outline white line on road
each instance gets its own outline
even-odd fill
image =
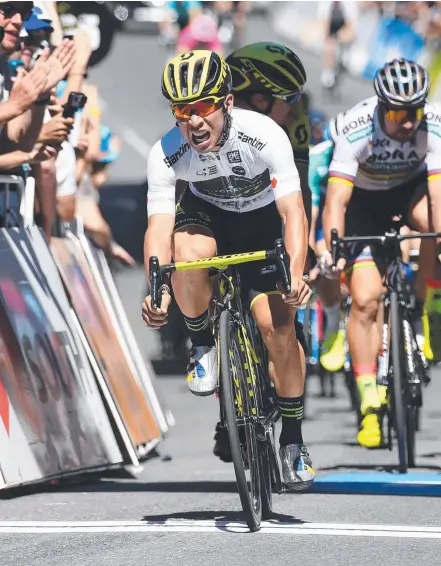
[[[225,532],[243,533],[248,531],[247,525],[243,522],[236,522],[208,520],[169,520],[165,521],[76,521],[8,521],[0,522],[0,534],[38,534],[93,533],[151,532],[218,533]],[[266,534],[291,535],[319,535],[365,537],[409,538],[429,539],[441,539],[441,528],[434,527],[350,524],[326,523],[303,523],[273,522],[262,522],[261,533]]]

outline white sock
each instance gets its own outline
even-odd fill
[[[329,336],[329,333],[337,333],[339,329],[340,317],[340,301],[334,305],[329,307],[325,306],[323,308],[324,312],[326,316],[326,332]]]

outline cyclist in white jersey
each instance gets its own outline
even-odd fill
[[[175,57],[164,68],[161,90],[170,103],[177,124],[151,150],[148,161],[148,227],[145,240],[145,265],[151,256],[158,256],[161,263],[192,260],[219,254],[237,253],[272,248],[284,229],[284,239],[291,263],[292,292],[285,296],[278,291],[274,265],[267,263],[250,263],[240,269],[241,286],[269,352],[270,370],[282,416],[280,451],[284,480],[293,490],[303,490],[311,485],[315,476],[311,460],[302,439],[303,395],[305,370],[304,353],[295,330],[296,310],[308,302],[311,292],[303,277],[308,239],[308,227],[291,145],[285,132],[271,119],[255,112],[233,108],[231,72],[224,59],[215,52],[194,50]],[[212,295],[212,288],[207,269],[172,274],[173,292],[188,328],[192,344],[187,380],[190,391],[197,395],[214,394],[218,378],[217,357],[213,336],[209,326],[208,308]],[[167,322],[167,310],[171,300],[169,288],[166,284],[161,309],[153,310],[149,295],[143,304],[143,318],[148,327],[159,328]],[[189,184],[175,205],[175,189],[178,179]]]
[[[341,130],[336,140],[333,158],[329,168],[329,181],[323,220],[327,245],[329,250],[331,229],[336,227],[340,235],[380,235],[391,228],[392,217],[401,215],[405,224],[420,232],[441,231],[441,118],[436,109],[426,103],[430,87],[427,71],[414,62],[401,59],[388,63],[376,73],[374,85],[377,96],[368,99],[345,114]],[[348,332],[350,354],[361,396],[361,409],[364,417],[358,437],[359,443],[370,448],[381,445],[381,434],[378,412],[384,399],[384,392],[376,388],[376,361],[380,343],[380,330],[377,322],[382,286],[383,263],[378,250],[356,244],[351,251],[349,280],[352,303]],[[440,285],[441,275],[436,246],[432,240],[424,240],[421,246],[422,264],[418,275],[427,277],[428,285],[416,285],[416,290],[424,304],[426,327],[426,342],[437,359],[441,359],[441,300],[435,291]],[[338,268],[345,268],[344,260],[340,260]],[[331,263],[329,251],[326,260]]]

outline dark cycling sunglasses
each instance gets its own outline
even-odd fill
[[[301,99],[302,95],[302,91],[299,91],[291,95],[272,95],[276,98],[278,98],[287,102],[290,104],[294,104],[298,102]]]
[[[29,19],[32,14],[33,8],[33,2],[20,2],[16,3],[8,2],[0,5],[0,13],[2,13],[5,19],[11,19],[14,15],[19,14],[21,15],[23,21]]]
[[[424,113],[424,108],[420,107],[418,108],[400,109],[400,110],[384,107],[384,114],[387,119],[394,122],[399,123],[403,122],[404,120],[408,120],[414,122],[422,120]]]

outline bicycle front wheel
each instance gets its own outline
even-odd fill
[[[392,387],[393,391],[394,425],[398,445],[399,465],[399,469],[400,473],[406,473],[407,469],[407,455],[406,442],[407,438],[406,417],[404,398],[405,392],[403,391],[404,379],[404,375],[402,329],[402,320],[397,294],[392,291],[390,295],[391,335],[391,342],[393,373]]]
[[[245,373],[245,368],[247,364],[244,353],[240,326],[234,320],[229,311],[225,311],[221,313],[219,328],[220,367],[220,392],[222,405],[230,442],[231,451],[239,494],[246,521],[251,531],[259,531],[262,516],[260,466],[259,448],[254,425],[257,417],[257,412]]]

